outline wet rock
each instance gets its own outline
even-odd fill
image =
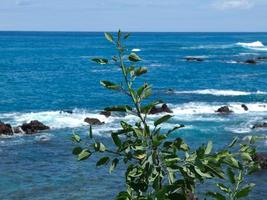
[[[255,59],[257,60],[267,60],[267,57],[265,56],[260,57],[262,56],[260,56]]]
[[[243,62],[246,64],[256,64],[257,63],[256,60],[250,59],[247,60]]]
[[[186,57],[186,59],[185,57],[186,61],[195,61],[200,62],[204,61],[204,59],[199,57]]]
[[[149,113],[150,114],[156,114],[164,112],[169,113],[173,113],[173,111],[165,104],[164,104],[160,107],[158,107],[154,106]]]
[[[175,92],[175,90],[169,88],[169,89],[166,90],[166,93],[169,94],[174,94]]]
[[[260,153],[256,153],[256,154],[253,158],[253,160],[259,163],[262,169],[267,169],[267,153],[265,152],[258,152]]]
[[[34,120],[29,123],[24,123],[21,127],[21,128],[25,134],[33,134],[39,132],[37,131],[47,130],[50,128],[37,120]]]
[[[109,111],[101,111],[100,114],[103,115],[108,118],[109,117],[111,116],[111,112]]]
[[[59,112],[61,113],[60,114],[64,113],[73,114],[73,111],[71,110],[63,110]]]
[[[105,123],[103,121],[102,123],[99,119],[95,118],[85,118],[84,121],[85,122],[91,125],[101,125]]]
[[[20,133],[24,133],[24,132],[21,127],[22,126],[16,126],[18,127],[13,127],[13,132],[17,134]]]
[[[246,111],[248,111],[248,107],[244,104],[242,104],[241,107]]]
[[[252,126],[252,129],[263,128],[267,128],[267,122],[262,122],[264,123],[259,123]]]
[[[233,110],[232,112],[228,106],[224,106],[220,107],[217,111],[214,111],[220,113],[224,114],[228,114],[233,112]]]
[[[6,124],[0,121],[0,136],[1,134],[6,135],[13,135],[13,133],[12,128],[10,124]]]

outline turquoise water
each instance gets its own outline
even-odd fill
[[[113,199],[114,195],[123,188],[123,165],[112,175],[108,175],[108,169],[97,169],[94,165],[97,158],[84,162],[77,162],[71,154],[73,146],[70,140],[71,133],[75,131],[81,134],[86,134],[88,128],[82,120],[86,117],[96,117],[106,122],[104,126],[94,127],[95,134],[103,140],[106,144],[110,143],[108,131],[118,129],[118,123],[122,118],[114,116],[108,119],[98,114],[101,109],[108,106],[129,101],[128,99],[104,89],[99,84],[100,79],[106,79],[116,81],[120,79],[119,70],[114,66],[99,66],[88,61],[94,56],[111,56],[113,51],[110,45],[103,37],[103,33],[0,32],[0,120],[15,126],[34,119],[38,120],[51,127],[51,130],[31,136],[0,137],[0,199]],[[150,73],[142,78],[152,84],[154,89],[153,98],[160,98],[169,103],[174,112],[174,118],[166,127],[179,123],[185,124],[186,128],[177,133],[189,143],[195,147],[211,139],[217,148],[223,147],[235,136],[244,137],[250,135],[257,135],[266,136],[266,130],[251,130],[250,126],[257,122],[261,122],[267,119],[267,61],[261,61],[254,65],[249,65],[236,62],[267,55],[267,33],[133,33],[128,43],[129,52],[133,49],[139,49],[138,54],[144,58],[143,64],[148,67]],[[250,178],[258,185],[249,199],[267,199],[267,195],[265,191],[267,179],[267,172],[261,172]],[[235,113],[228,116],[221,116],[213,112],[222,105],[229,105]],[[204,62],[185,62],[185,56],[196,56],[204,58]],[[267,150],[267,141],[263,141],[258,144],[260,151]],[[244,111],[241,107],[242,102],[248,106],[249,111]],[[61,110],[73,110],[73,114],[60,113]],[[131,115],[124,118],[130,121],[135,120]],[[44,137],[48,140],[44,142],[40,139]],[[159,117],[154,115],[150,120]],[[166,91],[172,89],[171,93]]]

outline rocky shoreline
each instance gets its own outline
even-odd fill
[[[22,125],[13,127],[12,128],[11,124],[5,123],[0,121],[0,136],[2,135],[7,136],[11,136],[16,134],[20,134],[31,135],[44,131],[48,130],[51,128],[50,127],[37,120],[33,120],[28,123],[23,123]],[[150,110],[149,114],[151,115],[163,113],[173,113],[173,111],[169,108],[167,104],[163,104],[159,106],[155,106]],[[252,159],[257,162],[261,165],[262,169],[267,169],[267,153],[263,152],[260,152],[255,155],[256,156]],[[213,112],[222,115],[229,115],[235,112],[231,110],[230,106],[225,105],[220,107],[216,110]],[[83,121],[90,125],[99,126],[104,124],[106,123],[100,120],[101,119],[86,117]],[[253,129],[262,129],[267,128],[267,121],[265,121],[253,124],[250,128]],[[109,118],[112,114],[112,112],[108,111],[102,111],[98,114],[103,115],[107,118]],[[248,111],[249,110],[247,106],[245,104],[241,104],[240,107],[244,109],[244,111]],[[60,111],[60,113],[64,113],[73,114],[73,111]]]

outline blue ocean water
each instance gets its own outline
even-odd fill
[[[25,199],[29,200],[44,199],[113,199],[114,195],[123,188],[123,165],[113,174],[109,176],[108,169],[96,169],[94,164],[97,158],[84,162],[77,162],[71,153],[73,147],[70,138],[73,131],[86,135],[89,127],[82,121],[86,117],[96,117],[106,122],[104,126],[94,127],[95,134],[107,144],[111,143],[108,131],[118,129],[118,122],[123,118],[114,116],[107,119],[103,116],[98,114],[101,109],[111,105],[122,104],[129,99],[104,89],[99,84],[100,80],[106,80],[120,81],[119,69],[114,66],[100,66],[90,62],[91,57],[100,56],[111,57],[114,52],[110,45],[103,37],[103,33],[47,32],[0,32],[0,120],[15,126],[31,120],[38,120],[51,127],[51,130],[32,136],[21,135],[13,137],[0,137],[0,199]],[[210,140],[214,141],[216,149],[224,146],[235,136],[242,138],[252,135],[266,136],[266,130],[254,130],[250,128],[253,124],[267,120],[267,60],[258,61],[256,65],[245,64],[241,61],[267,56],[267,33],[133,33],[127,43],[129,52],[133,49],[140,50],[138,54],[144,58],[143,64],[148,67],[149,72],[141,81],[146,81],[152,84],[154,89],[153,99],[161,99],[168,103],[174,112],[174,118],[166,127],[176,124],[185,124],[186,128],[177,133],[190,144],[195,147]],[[249,178],[258,185],[248,199],[267,199],[266,189],[267,173],[261,172]],[[222,105],[228,105],[235,112],[228,116],[217,115],[214,111]],[[184,59],[189,56],[204,58],[204,62],[189,62]],[[267,139],[258,143],[259,151],[267,151]],[[245,111],[240,107],[244,102],[250,110]],[[64,113],[60,110],[73,110],[73,114]],[[126,116],[125,120],[133,121],[133,116]],[[151,121],[159,116],[150,116]],[[40,138],[46,138],[45,142]]]

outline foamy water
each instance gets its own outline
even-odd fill
[[[226,90],[208,89],[202,89],[204,90],[200,90],[184,91],[175,91],[176,94],[197,94],[206,95],[223,96],[243,96],[250,95],[263,94],[267,94],[267,92],[262,91],[250,92],[243,91],[231,90]]]

